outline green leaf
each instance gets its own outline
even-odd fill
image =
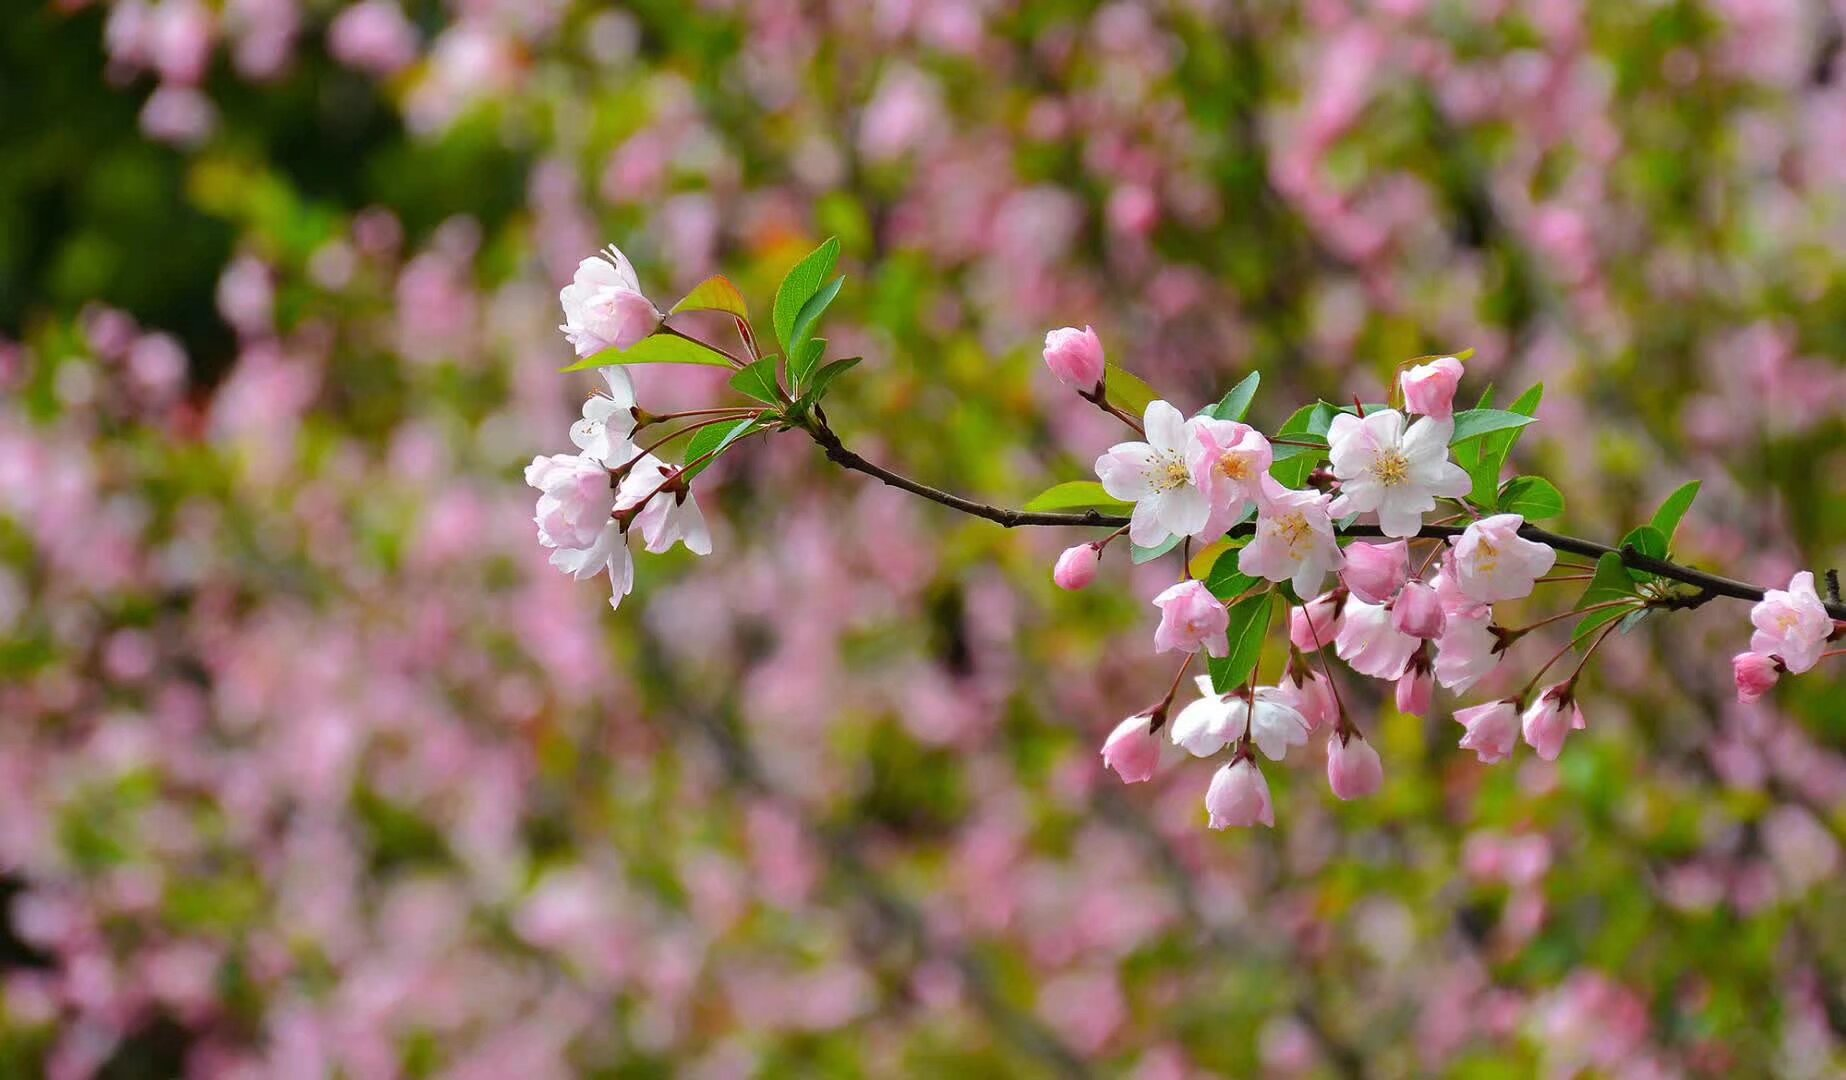
[[[1519,514],[1528,521],[1542,520],[1562,514],[1565,506],[1562,494],[1551,482],[1541,477],[1521,475],[1513,478],[1500,488],[1498,499],[1498,511],[1505,513]]]
[[[1245,574],[1238,569],[1239,558],[1237,548],[1225,552],[1216,559],[1206,580],[1207,588],[1219,599],[1227,602],[1233,600],[1261,581],[1261,579]]]
[[[1105,383],[1107,400],[1129,414],[1139,418],[1144,415],[1147,405],[1159,397],[1141,378],[1109,361],[1106,367]]]
[[[1267,590],[1231,606],[1227,635],[1230,649],[1224,658],[1209,658],[1209,667],[1214,691],[1220,694],[1230,694],[1251,677],[1260,659],[1264,645],[1273,604],[1273,594]]]
[[[773,320],[775,332],[786,353],[793,355],[794,328],[806,304],[818,293],[833,273],[840,250],[838,237],[831,237],[791,268],[778,288],[773,307]]]
[[[1111,513],[1122,513],[1132,509],[1132,504],[1111,497],[1098,481],[1067,481],[1047,489],[1027,502],[1022,509],[1034,512],[1048,512],[1096,509]]]
[[[827,345],[827,339],[816,338],[803,342],[791,356],[790,369],[790,381],[797,388],[802,388],[818,365]]]
[[[1324,449],[1279,445],[1274,446],[1271,474],[1287,488],[1300,488],[1325,453]],[[1315,438],[1323,444],[1324,438],[1313,434],[1309,429],[1317,410],[1325,403],[1317,403],[1300,407],[1276,434],[1276,438],[1288,438],[1300,440]]]
[[[1208,410],[1209,415],[1215,419],[1241,422],[1247,414],[1261,381],[1260,372],[1253,371],[1231,389],[1215,406]]]
[[[824,397],[832,381],[861,362],[861,357],[853,357],[834,361],[820,368],[812,377],[806,391],[800,400],[801,408],[810,408]]]
[[[1490,514],[1498,510],[1498,490],[1501,473],[1513,447],[1522,433],[1523,427],[1492,432],[1480,438],[1453,447],[1454,458],[1470,475],[1473,482],[1469,499]],[[1534,416],[1543,395],[1542,382],[1530,388],[1515,401],[1509,411],[1524,416]],[[1494,397],[1491,385],[1483,394],[1481,406],[1476,411],[1490,411],[1489,406]]]
[[[701,429],[694,434],[686,449],[684,460],[689,464],[684,477],[689,480],[695,477],[735,442],[760,423],[759,418],[749,418],[729,427],[717,425]],[[708,460],[700,462],[699,457],[710,453]]]
[[[1678,526],[1701,490],[1701,481],[1695,480],[1683,485],[1666,498],[1653,516],[1651,524],[1666,540],[1669,551]]]
[[[778,357],[768,356],[753,362],[732,376],[729,383],[732,388],[743,394],[772,405],[780,404],[777,364]]]
[[[627,350],[604,350],[562,369],[565,373],[614,365],[632,365],[654,363],[681,364],[728,367],[732,366],[729,358],[699,342],[672,334],[657,333],[646,338]]]
[[[1629,575],[1617,553],[1605,553],[1599,559],[1590,584],[1574,606],[1574,610],[1612,601],[1631,599],[1640,602],[1635,592],[1635,582]],[[1633,606],[1613,606],[1590,612],[1578,621],[1572,637],[1573,644],[1581,644],[1594,631],[1612,621],[1623,617],[1633,610]]]
[[[1130,543],[1132,563],[1141,564],[1152,561],[1164,555],[1178,547],[1183,538],[1176,536],[1171,536],[1161,544],[1148,548]]]
[[[798,357],[803,355],[803,350],[816,328],[821,316],[839,293],[844,281],[844,277],[836,277],[809,299],[798,315],[792,331],[790,355]],[[804,385],[812,367],[800,370],[791,370],[791,381],[798,387]]]
[[[1640,554],[1661,559],[1667,558],[1668,540],[1660,530],[1651,525],[1644,525],[1631,530],[1623,539],[1621,547],[1625,549],[1631,548]],[[1634,580],[1640,582],[1653,581],[1656,576],[1650,572],[1627,566],[1626,572]]]
[[[727,277],[716,275],[703,281],[672,307],[669,313],[674,314],[686,311],[708,310],[725,312],[741,319],[748,319],[748,309],[744,296]]]
[[[1454,417],[1454,430],[1450,442],[1451,446],[1497,432],[1522,428],[1534,421],[1534,417],[1509,410],[1473,409],[1456,413]]]

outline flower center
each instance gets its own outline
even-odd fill
[[[1191,482],[1190,473],[1184,461],[1177,454],[1167,453],[1155,465],[1152,471],[1154,485],[1158,491],[1166,491],[1185,486]]]
[[[1249,481],[1251,473],[1248,460],[1240,455],[1226,455],[1219,460],[1217,468],[1219,473],[1230,480],[1241,483]]]
[[[1371,470],[1376,481],[1386,487],[1398,486],[1406,482],[1409,476],[1409,463],[1402,453],[1394,449],[1382,452],[1374,460]]]
[[[1304,515],[1297,511],[1281,519],[1277,526],[1278,533],[1293,555],[1297,553],[1300,546],[1311,537],[1312,529]]]

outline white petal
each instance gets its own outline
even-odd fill
[[[1186,441],[1187,431],[1185,418],[1173,405],[1161,400],[1156,400],[1149,403],[1144,412],[1143,420],[1147,441],[1154,447],[1164,451],[1183,451]]]
[[[1156,455],[1155,449],[1144,441],[1116,444],[1096,460],[1095,471],[1105,490],[1111,497],[1127,501],[1139,501],[1154,493],[1151,472]]]

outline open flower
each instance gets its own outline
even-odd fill
[[[1500,638],[1492,631],[1492,609],[1482,604],[1446,614],[1443,632],[1436,642],[1437,653],[1434,668],[1436,679],[1445,688],[1462,694],[1497,666],[1501,655]]]
[[[1274,453],[1267,439],[1253,428],[1244,423],[1200,417],[1189,422],[1192,432],[1192,444],[1188,454],[1188,463],[1195,484],[1206,497],[1215,512],[1234,521],[1250,503],[1261,503],[1265,497],[1264,482],[1275,483],[1268,473]]]
[[[1509,757],[1520,732],[1520,719],[1516,701],[1502,700],[1459,710],[1454,719],[1466,729],[1458,745],[1464,749],[1474,750],[1482,763],[1492,764]]]
[[[1336,654],[1356,671],[1379,679],[1396,679],[1420,643],[1418,639],[1405,634],[1394,627],[1389,610],[1349,596],[1344,609],[1341,629],[1335,641]]]
[[[1160,756],[1160,741],[1158,735],[1151,732],[1152,713],[1142,713],[1123,720],[1109,735],[1100,752],[1105,767],[1113,768],[1125,783],[1143,782],[1152,778]]]
[[[593,544],[586,548],[557,548],[550,556],[550,564],[578,581],[585,581],[605,571],[609,576],[612,590],[610,605],[612,609],[618,608],[622,599],[631,593],[634,585],[634,561],[626,541],[626,535],[615,521],[609,520]]]
[[[1551,761],[1558,757],[1569,731],[1583,729],[1586,725],[1581,711],[1575,702],[1569,681],[1546,688],[1529,706],[1522,717],[1522,729],[1525,740],[1543,760]]]
[[[647,453],[637,460],[620,485],[615,508],[621,512],[642,505],[631,527],[640,531],[646,542],[646,551],[663,554],[677,541],[695,554],[706,555],[712,551],[710,534],[698,504],[689,489],[674,490],[670,479],[678,469]]]
[[[1201,675],[1197,681],[1202,697],[1183,708],[1172,723],[1171,739],[1197,757],[1209,756],[1248,733],[1261,752],[1273,760],[1282,760],[1290,746],[1305,745],[1310,725],[1288,695],[1277,687],[1259,687],[1247,698],[1240,690],[1221,695],[1216,693],[1209,678]]]
[[[1551,570],[1556,561],[1556,552],[1549,546],[1524,539],[1517,534],[1525,522],[1519,514],[1499,514],[1470,523],[1461,536],[1451,538],[1452,558],[1444,567],[1462,594],[1476,602],[1486,603],[1523,598],[1532,592],[1536,580]]]
[[[1276,686],[1277,699],[1288,705],[1301,715],[1310,733],[1324,725],[1333,725],[1339,717],[1340,707],[1330,682],[1318,672],[1291,663],[1283,678]]]
[[[1190,580],[1175,584],[1157,596],[1152,603],[1161,608],[1161,619],[1155,634],[1156,652],[1179,651],[1195,653],[1204,648],[1211,656],[1222,657],[1228,654],[1228,610],[1210,592],[1202,582]]]
[[[1239,553],[1238,569],[1245,574],[1273,581],[1291,581],[1298,596],[1310,596],[1318,590],[1327,572],[1342,567],[1343,559],[1329,516],[1328,497],[1319,491],[1287,489],[1265,473],[1261,478],[1264,489],[1254,536]]]
[[[635,396],[631,378],[623,367],[611,364],[600,369],[609,393],[593,393],[584,404],[581,417],[570,429],[570,439],[581,451],[611,467],[623,465],[638,454],[631,441],[636,422],[634,414]]]
[[[1797,674],[1807,671],[1817,663],[1827,641],[1834,629],[1834,624],[1818,597],[1813,574],[1807,570],[1794,574],[1786,590],[1767,590],[1763,599],[1752,608],[1751,620],[1756,629],[1751,640],[1751,651],[1778,657],[1789,672]]]
[[[1211,829],[1247,827],[1259,824],[1273,828],[1274,818],[1271,796],[1265,779],[1253,760],[1247,757],[1240,757],[1214,774],[1205,799]]]
[[[1343,412],[1334,418],[1328,432],[1332,470],[1340,485],[1340,494],[1330,509],[1335,518],[1375,510],[1381,530],[1390,537],[1412,537],[1420,531],[1423,514],[1435,507],[1437,496],[1460,497],[1471,491],[1472,482],[1466,471],[1449,460],[1447,443],[1454,430],[1452,421],[1423,417],[1406,427],[1404,414],[1390,408],[1369,412],[1362,418]]]
[[[580,358],[608,349],[628,349],[654,332],[663,316],[642,293],[635,271],[621,251],[611,244],[600,255],[582,260],[569,284],[559,292],[566,321],[560,327]]]
[[[550,548],[585,549],[596,544],[617,502],[608,471],[601,461],[586,455],[564,455],[536,456],[525,471],[525,482],[541,491],[534,517],[541,545]]]
[[[1098,458],[1094,469],[1109,496],[1135,503],[1128,536],[1135,545],[1155,547],[1172,536],[1192,536],[1204,530],[1210,516],[1210,503],[1195,484],[1187,460],[1193,433],[1182,413],[1164,401],[1152,401],[1144,412],[1145,442],[1118,443]]]

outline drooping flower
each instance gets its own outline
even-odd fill
[[[1128,535],[1133,543],[1144,547],[1156,546],[1173,536],[1190,536],[1200,533],[1207,525],[1211,508],[1205,496],[1194,483],[1187,458],[1193,437],[1192,430],[1180,412],[1165,401],[1152,401],[1143,413],[1146,441],[1118,443],[1098,458],[1094,468],[1109,496],[1135,503]]]
[[[1422,639],[1440,638],[1446,623],[1446,616],[1441,598],[1434,588],[1428,584],[1418,581],[1405,584],[1391,606],[1394,627],[1405,634]]]
[[[1101,750],[1101,756],[1105,767],[1114,769],[1125,784],[1150,780],[1157,766],[1160,754],[1160,739],[1151,731],[1152,713],[1142,713],[1123,720],[1109,735]]]
[[[711,537],[698,503],[689,489],[673,490],[670,481],[676,469],[650,454],[645,454],[636,461],[621,483],[616,502],[616,511],[626,511],[641,506],[631,526],[643,535],[647,552],[659,554],[666,551],[676,542],[682,542],[693,554],[706,555],[712,551]]]
[[[1775,657],[1757,652],[1742,652],[1733,657],[1733,674],[1739,702],[1746,704],[1754,703],[1773,688],[1779,679],[1780,667]]]
[[[1395,629],[1387,608],[1349,597],[1344,609],[1342,626],[1335,642],[1336,653],[1356,671],[1379,679],[1396,679],[1421,642]]]
[[[1395,701],[1399,711],[1409,715],[1428,717],[1432,706],[1434,683],[1428,645],[1424,642],[1412,656],[1397,680],[1395,687]]]
[[[1420,531],[1423,514],[1435,507],[1437,496],[1460,497],[1471,491],[1472,482],[1466,471],[1449,459],[1447,443],[1453,432],[1453,421],[1423,417],[1406,427],[1404,415],[1392,408],[1369,412],[1362,418],[1343,412],[1334,418],[1328,432],[1330,461],[1335,478],[1340,481],[1340,493],[1330,509],[1335,518],[1375,510],[1382,533],[1391,537],[1412,537]]]
[[[1240,757],[1214,774],[1205,799],[1211,828],[1248,827],[1259,823],[1267,827],[1274,827],[1274,818],[1271,797],[1266,780],[1253,760],[1247,757]]]
[[[623,465],[638,453],[631,440],[636,424],[634,413],[635,397],[632,381],[624,367],[611,365],[599,369],[609,392],[592,394],[584,404],[581,417],[570,429],[570,439],[583,452],[611,467]]]
[[[1314,598],[1303,605],[1292,609],[1290,615],[1290,641],[1296,648],[1304,652],[1313,652],[1334,643],[1343,625],[1343,611],[1350,593],[1343,587],[1336,588]]]
[[[609,348],[627,350],[654,332],[663,316],[641,292],[639,280],[628,260],[613,244],[597,256],[582,260],[570,283],[559,292],[566,321],[560,327],[580,357],[587,357]]]
[[[550,564],[578,581],[584,581],[606,571],[611,581],[612,592],[610,603],[611,609],[617,609],[622,599],[631,593],[634,585],[634,560],[626,541],[626,536],[617,522],[610,520],[590,547],[580,549],[560,547],[551,553]]]
[[[1261,476],[1264,492],[1253,538],[1239,553],[1238,568],[1244,574],[1273,581],[1291,581],[1298,596],[1310,596],[1318,590],[1328,571],[1340,569],[1344,561],[1329,516],[1327,495],[1316,491],[1286,489],[1266,473]]]
[[[1097,575],[1101,554],[1100,546],[1093,542],[1073,546],[1062,552],[1055,563],[1053,578],[1058,587],[1068,590],[1080,590],[1092,583]]]
[[[1453,414],[1453,399],[1464,370],[1461,361],[1454,357],[1443,357],[1428,363],[1416,366],[1400,375],[1400,385],[1408,412],[1422,414],[1437,420],[1450,420]]]
[[[1253,428],[1242,423],[1201,417],[1190,422],[1193,443],[1187,460],[1195,484],[1206,497],[1214,512],[1233,521],[1244,513],[1250,503],[1260,504],[1266,497],[1264,481],[1274,482],[1268,473],[1274,453],[1267,439]]]
[[[1502,700],[1458,710],[1454,719],[1464,727],[1465,732],[1459,743],[1460,748],[1474,750],[1482,763],[1491,764],[1505,759],[1510,755],[1520,732],[1520,718],[1516,701]]]
[[[587,455],[566,455],[536,456],[525,471],[525,482],[541,492],[534,516],[541,545],[550,548],[585,549],[596,544],[615,506],[616,497],[607,468],[598,460]]]
[[[1464,692],[1497,666],[1501,653],[1501,639],[1492,631],[1492,608],[1482,605],[1447,613],[1443,632],[1436,642],[1435,676],[1443,687],[1459,693]]]
[[[1188,579],[1171,586],[1156,597],[1153,603],[1161,609],[1161,619],[1155,634],[1156,652],[1179,651],[1195,653],[1203,647],[1211,657],[1224,657],[1228,651],[1228,610],[1210,592],[1202,582]]]
[[[1470,524],[1460,537],[1451,538],[1452,560],[1445,570],[1450,573],[1462,594],[1477,602],[1488,603],[1523,598],[1532,592],[1536,579],[1549,572],[1556,562],[1556,552],[1549,546],[1524,539],[1517,534],[1524,523],[1522,515],[1500,514],[1481,519]]]
[[[1380,605],[1388,603],[1410,576],[1408,541],[1399,540],[1383,544],[1353,542],[1344,549],[1345,563],[1341,571],[1341,580],[1353,594],[1366,602]]]
[[[1104,384],[1106,364],[1103,346],[1092,327],[1086,326],[1081,330],[1069,326],[1047,332],[1043,350],[1043,358],[1049,369],[1060,381],[1081,391],[1093,393]]]
[[[1329,736],[1327,771],[1330,787],[1337,798],[1348,800],[1366,797],[1376,793],[1382,785],[1383,777],[1381,760],[1376,750],[1356,731],[1334,733]]]
[[[1809,570],[1795,573],[1786,590],[1767,590],[1763,599],[1752,608],[1751,621],[1755,628],[1751,641],[1751,651],[1778,657],[1790,673],[1800,674],[1810,669],[1817,663],[1834,626],[1816,591],[1814,576]]]
[[[1277,685],[1278,698],[1301,715],[1310,733],[1322,727],[1336,722],[1340,712],[1338,701],[1328,680],[1319,673],[1291,663],[1283,678]]]
[[[1282,760],[1290,746],[1304,746],[1310,726],[1288,695],[1276,687],[1258,687],[1247,698],[1241,690],[1221,695],[1216,693],[1209,678],[1201,675],[1196,681],[1202,696],[1182,709],[1172,724],[1171,739],[1197,757],[1209,756],[1247,733],[1261,752],[1273,760]]]
[[[1547,761],[1556,760],[1570,730],[1581,730],[1586,726],[1580,708],[1575,702],[1570,683],[1566,682],[1546,688],[1525,711],[1522,718],[1522,728],[1525,741],[1535,750],[1540,758]]]

